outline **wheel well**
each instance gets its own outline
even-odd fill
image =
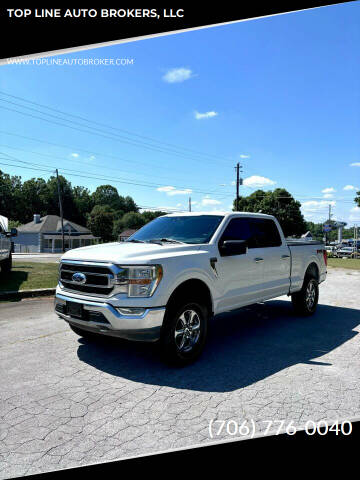
[[[198,279],[192,279],[184,282],[177,287],[172,293],[168,301],[167,306],[174,302],[178,300],[179,298],[183,298],[190,295],[192,299],[196,298],[196,299],[204,301],[205,305],[208,307],[210,314],[213,314],[213,305],[211,293],[207,285],[202,281]]]
[[[317,265],[313,261],[308,267],[305,273],[305,277],[308,276],[313,276],[318,282],[319,280],[319,269]]]

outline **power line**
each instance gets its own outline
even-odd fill
[[[42,139],[22,135],[11,132],[0,130],[0,133],[7,135],[12,136],[19,138],[57,147],[82,152],[99,157],[106,157],[112,159],[129,163],[133,165],[142,165],[149,168],[154,169],[158,169],[163,171],[163,167],[160,167],[157,165],[145,163],[137,160],[131,160],[121,157],[97,151],[84,149],[80,147],[72,145],[68,145],[59,143],[46,141]],[[40,153],[27,150],[16,147],[6,145],[2,145],[9,148],[27,152],[42,156],[51,156],[48,154]],[[155,175],[160,178],[168,179],[169,178],[159,174]],[[115,167],[111,167],[111,170],[115,169],[121,171],[123,171]],[[80,163],[81,160],[74,159],[73,161]],[[88,162],[81,162],[89,166]],[[105,168],[101,167],[103,169]]]
[[[19,148],[15,147],[10,147],[14,149],[31,153],[42,156],[49,157],[54,159],[58,159],[62,161],[72,161],[87,165],[89,168],[89,164],[76,159],[72,160],[63,159],[63,158],[44,153],[34,152]],[[173,185],[176,189],[186,189],[190,188],[194,191],[198,193],[213,194],[213,192],[206,192],[199,190],[195,190],[199,187],[188,187],[183,186]],[[10,154],[2,153],[13,159],[22,163],[26,163],[31,164],[37,166],[45,166],[42,164],[37,164],[33,162],[27,162],[23,160],[18,159]],[[164,187],[169,185],[167,184],[163,184],[148,182],[144,182],[144,184],[148,184],[155,187]],[[62,170],[67,170],[82,173],[82,171],[78,171],[73,169],[62,168]],[[124,172],[121,170],[113,167],[108,169],[109,171],[115,170],[119,170],[117,171]],[[4,146],[9,148],[9,146],[0,144],[0,146]],[[110,180],[114,179],[111,175]],[[128,178],[128,180],[133,180],[135,179]],[[98,175],[95,172],[94,175]],[[104,170],[104,167],[101,168]]]
[[[0,106],[0,108],[43,121],[85,133],[95,135],[115,141],[123,143],[140,148],[143,148],[168,155],[176,156],[180,158],[185,158],[197,161],[204,161],[203,159],[195,158],[181,152],[164,147],[159,146],[137,141],[117,134],[110,133],[104,130],[87,125],[50,114],[22,105],[6,100],[0,99],[1,102],[5,102],[14,105],[31,110],[46,116],[55,118],[59,120],[81,126],[82,128],[62,123],[58,121],[43,117],[4,106]]]
[[[181,146],[155,139],[155,138],[143,135],[120,128],[108,125],[92,120],[86,118],[81,116],[62,111],[46,105],[41,104],[37,102],[31,101],[22,97],[13,95],[2,91],[0,91],[0,94],[26,102],[37,106],[43,108],[71,117],[80,119],[80,120],[114,130],[126,133],[127,134],[155,142],[161,144],[166,145],[179,150],[184,150],[200,155],[217,159],[222,159],[219,156],[202,152],[182,146]],[[18,104],[12,102],[16,105],[20,105]],[[28,108],[30,107],[22,106]]]
[[[94,180],[109,181],[117,183],[125,184],[144,187],[151,188],[161,187],[163,185],[146,183],[135,182],[113,178],[115,177],[97,176],[95,173],[93,176],[85,175],[80,171],[75,170],[71,169],[62,168],[61,170],[65,172],[71,172],[66,174],[70,176],[75,176]],[[4,165],[25,168],[34,170],[45,171],[49,173],[54,171],[42,168],[46,165],[41,164],[37,164],[32,162],[28,162],[20,160],[15,157],[5,153],[9,158],[26,165],[33,165],[33,167],[26,167],[22,165],[17,165],[6,163],[0,162]],[[203,191],[194,189],[191,189],[195,193],[203,194],[207,195],[212,192]],[[179,188],[186,188],[184,187],[176,187]],[[186,189],[189,189],[187,186]]]

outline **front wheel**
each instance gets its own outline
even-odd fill
[[[204,348],[207,336],[209,312],[207,307],[200,302],[194,301],[180,301],[167,308],[161,335],[160,343],[162,355],[166,362],[179,366],[184,366],[196,360],[200,355]]]
[[[304,283],[302,289],[298,292],[291,295],[292,303],[294,308],[296,312],[302,315],[308,316],[314,314],[318,303],[319,293],[319,288],[317,280],[313,277],[305,277]]]

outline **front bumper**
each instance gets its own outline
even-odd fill
[[[99,334],[118,337],[130,340],[155,342],[160,338],[160,331],[165,313],[165,307],[148,308],[140,315],[123,315],[116,309],[111,304],[99,301],[88,301],[77,299],[72,297],[57,293],[55,297],[55,313],[67,322],[84,330]],[[82,319],[69,315],[67,309],[67,302],[73,302],[81,304],[87,318]]]

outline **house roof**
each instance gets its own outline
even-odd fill
[[[129,237],[134,234],[137,230],[138,229],[127,229],[123,231],[119,234],[119,237]]]
[[[26,224],[20,226],[16,229],[20,232],[45,233],[49,232],[54,233],[61,230],[61,218],[56,215],[47,215],[40,218],[40,222],[36,223],[32,221]],[[66,219],[63,219],[64,227],[65,232],[68,224],[75,230],[80,233],[91,233],[88,228],[79,225]]]

